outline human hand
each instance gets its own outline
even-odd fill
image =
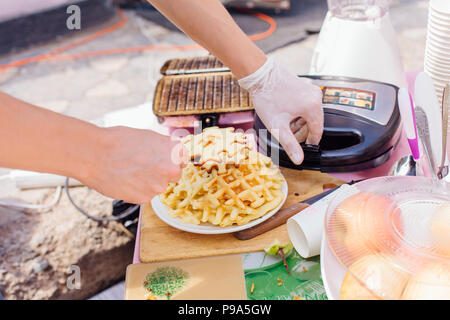
[[[270,57],[263,66],[252,74],[239,80],[240,86],[249,91],[251,95],[256,112],[268,130],[274,135],[295,164],[299,164],[303,161],[304,157],[303,151],[299,143],[305,141],[309,144],[319,144],[322,136],[323,128],[322,92],[320,88],[310,83],[308,80],[300,78],[276,64]]]
[[[98,159],[93,162],[93,167],[89,172],[88,176],[80,179],[84,184],[111,198],[123,200],[130,203],[142,204],[150,201],[154,195],[165,191],[168,183],[177,181],[181,174],[180,155],[182,151],[178,152],[180,144],[169,137],[147,130],[142,130],[125,127],[113,127],[102,129],[104,136],[101,140],[97,155]]]

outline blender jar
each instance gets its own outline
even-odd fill
[[[395,31],[390,20],[389,9],[391,0],[328,0],[329,11],[326,16],[315,48],[313,52],[309,74],[319,76],[334,76],[356,78],[392,84],[398,87],[406,87],[407,83]]]
[[[328,7],[331,14],[335,16],[343,19],[356,20],[370,20],[379,18],[385,15],[389,10],[391,0],[328,0]]]

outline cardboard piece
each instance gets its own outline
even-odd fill
[[[174,300],[180,299],[191,300],[206,300],[210,299],[229,300],[246,300],[246,291],[242,259],[241,255],[229,255],[225,256],[203,258],[146,264],[136,264],[128,266],[126,276],[125,293],[124,300],[165,300],[169,299]]]

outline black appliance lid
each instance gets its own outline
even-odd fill
[[[400,116],[397,103],[397,87],[387,84],[365,80],[344,78],[312,76],[314,83],[322,87],[324,94],[324,133],[319,146],[303,146],[305,159],[301,166],[295,166],[289,159],[287,155],[276,139],[272,137],[269,132],[260,135],[259,129],[267,129],[256,114],[254,125],[260,149],[264,152],[276,158],[278,154],[280,164],[285,166],[326,171],[353,171],[357,169],[379,166],[389,158],[389,152],[398,142],[400,131]],[[367,103],[351,97],[369,97]],[[352,98],[356,105],[348,105]],[[334,101],[341,102],[343,99],[344,104],[332,103]],[[347,96],[339,96],[343,91]],[[386,111],[385,115],[380,111]]]

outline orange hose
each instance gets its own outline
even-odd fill
[[[277,28],[277,24],[275,20],[271,17],[262,13],[254,11],[249,9],[242,8],[238,10],[251,15],[252,15],[259,19],[264,21],[269,24],[269,28],[265,31],[264,32],[249,36],[250,39],[254,41],[261,40],[270,36],[275,32]]]
[[[33,62],[46,61],[72,60],[76,59],[106,55],[134,52],[140,52],[152,50],[158,50],[162,51],[167,50],[194,50],[199,49],[202,47],[196,44],[186,45],[154,45],[120,48],[102,50],[77,54],[65,55],[61,55],[61,53],[86,43],[118,29],[125,25],[128,20],[122,9],[117,9],[121,19],[113,25],[98,31],[86,37],[34,57],[17,60],[7,64],[0,65],[0,71],[5,71],[10,68],[22,66]],[[255,16],[255,17],[268,23],[270,27],[265,31],[248,37],[253,41],[260,40],[268,37],[274,33],[277,27],[275,20],[269,16],[258,12],[247,9],[238,9],[243,12]]]
[[[126,16],[120,8],[118,11],[121,19],[117,23],[113,25],[98,31],[86,37],[63,46],[42,54],[38,55],[34,57],[17,60],[7,64],[0,66],[0,69],[4,71],[7,69],[14,67],[17,67],[31,63],[46,60],[50,60],[49,57],[83,44],[93,40],[118,29],[122,27],[128,20]]]
[[[121,19],[115,24],[111,26],[104,29],[98,31],[82,39],[78,40],[56,49],[51,51],[48,55],[55,55],[61,52],[66,51],[72,48],[83,44],[93,40],[113,31],[119,29],[127,23],[128,19],[124,13],[120,8],[117,13],[119,14]]]
[[[201,49],[199,45],[194,44],[192,45],[179,46],[169,45],[154,45],[133,47],[110,49],[108,49],[97,51],[68,55],[62,55],[50,56],[45,60],[53,61],[66,60],[70,60],[91,57],[114,54],[134,52],[139,52],[155,50],[165,51],[180,50],[180,51]]]

